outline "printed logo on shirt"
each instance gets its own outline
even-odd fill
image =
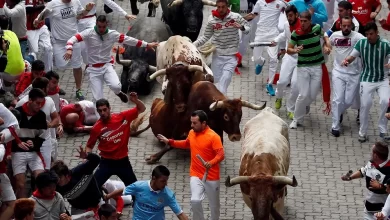
[[[214,30],[218,30],[222,29],[222,25],[219,23],[218,23],[214,25],[213,28]]]
[[[335,41],[335,46],[338,47],[351,47],[351,38],[335,38],[334,43]]]
[[[62,19],[66,19],[71,18],[76,16],[73,9],[73,5],[72,7],[65,8],[60,10],[60,11],[62,18]]]
[[[160,204],[164,203],[164,199],[161,197],[160,196],[157,200],[158,203]]]
[[[100,140],[103,141],[109,142],[112,141],[113,143],[117,143],[121,141],[122,140],[121,138],[124,133],[122,129],[120,129],[124,126],[128,126],[128,121],[126,120],[124,120],[122,124],[118,129],[114,130],[109,130],[107,127],[104,131],[103,129],[102,132],[100,136]]]

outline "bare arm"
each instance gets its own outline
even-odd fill
[[[182,213],[178,215],[177,216],[179,220],[189,220],[188,216],[185,214],[183,213],[185,212]]]

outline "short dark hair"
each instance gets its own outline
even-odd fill
[[[39,60],[36,60],[32,62],[31,67],[31,71],[44,71],[45,67],[45,65],[43,61]]]
[[[342,23],[342,21],[345,20],[350,20],[352,22],[352,18],[348,16],[346,16],[342,18],[341,21],[341,25]],[[354,23],[352,23],[352,24],[353,24]]]
[[[44,99],[46,95],[45,94],[41,89],[37,88],[33,88],[29,93],[29,100],[30,98],[33,102],[34,101],[39,98],[43,98]]]
[[[0,15],[0,28],[3,30],[8,30],[9,28],[9,19],[8,17],[4,15]]]
[[[110,204],[104,203],[106,204],[102,204],[99,208],[98,211],[98,215],[101,220],[102,215],[103,216],[107,218],[111,216],[112,214],[116,212],[116,211],[115,207]]]
[[[22,199],[18,199],[15,201],[14,210],[15,220],[21,220],[23,219],[27,216],[32,214],[34,210],[35,202],[33,199],[27,198],[20,198]]]
[[[44,188],[49,186],[53,184],[56,185],[57,185],[59,178],[57,174],[53,171],[48,171],[46,170],[38,175],[35,181],[36,186],[38,190],[42,190]]]
[[[107,19],[105,15],[99,15],[96,20],[96,22],[100,22],[105,23],[107,22]]]
[[[387,160],[388,158],[389,151],[387,143],[383,142],[376,142],[374,146],[373,151],[381,160]]]
[[[199,120],[201,123],[206,122],[207,124],[208,118],[208,117],[206,113],[202,110],[196,110],[190,115],[193,117],[194,117],[198,116],[199,118]]]
[[[228,0],[216,0],[216,3],[226,3],[224,4],[229,5]]]
[[[300,13],[300,17],[303,18],[307,18],[305,19],[311,20],[312,18],[311,13],[310,15],[309,11],[304,11]]]
[[[167,167],[163,165],[158,165],[160,166],[156,166],[153,170],[152,173],[152,177],[155,177],[156,179],[162,177],[160,176],[165,176],[169,177],[170,176],[170,172],[168,168]]]
[[[53,71],[49,71],[45,74],[45,78],[48,78],[46,79],[51,80],[53,78],[59,80],[59,74],[57,72]]]
[[[371,30],[378,31],[378,28],[375,22],[371,21],[369,22],[365,25],[364,30],[366,32]]]
[[[109,109],[110,105],[108,101],[108,100],[103,98],[104,99],[101,99],[97,100],[95,106],[96,104],[96,108],[103,106],[107,106]]]
[[[49,80],[45,77],[38,77],[34,79],[32,83],[32,88],[36,88],[44,90],[42,91],[46,90],[47,87],[49,83]]]
[[[342,8],[346,10],[352,10],[352,5],[349,1],[345,0],[342,1],[338,3],[338,7]]]
[[[12,93],[8,92],[6,92],[3,98],[4,98],[3,101],[3,103],[6,108],[10,108],[11,107],[11,103],[16,99],[14,95]],[[15,107],[14,105],[13,107]]]
[[[294,14],[298,13],[298,12],[297,8],[293,5],[288,5],[285,10],[285,11],[286,16],[288,13],[293,12]]]
[[[66,164],[61,160],[58,160],[54,162],[50,170],[51,171],[55,172],[59,177],[66,176],[71,174],[71,172]]]
[[[21,113],[17,110],[16,109],[13,109],[9,111],[14,115],[18,122],[20,122],[21,118],[22,118]]]

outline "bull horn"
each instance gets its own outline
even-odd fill
[[[222,108],[224,106],[224,102],[222,101],[216,101],[212,103],[209,107],[210,110],[213,111],[214,111],[218,108]]]
[[[155,73],[157,70],[157,68],[153,66],[149,65],[149,72],[151,73]]]
[[[121,65],[126,66],[130,66],[131,62],[131,60],[121,60],[119,57],[119,47],[118,45],[116,52],[116,62]]]
[[[147,80],[149,83],[152,79],[153,80],[159,76],[165,75],[166,73],[166,69],[161,69],[157,71],[151,75],[150,74],[147,78]]]
[[[183,0],[176,0],[172,1],[172,2],[168,4],[168,7],[173,7],[171,6],[179,5],[183,3]]]
[[[203,67],[198,65],[189,65],[188,68],[189,71],[192,72],[199,71],[203,72]]]
[[[261,106],[259,106],[244,100],[240,101],[242,102],[242,106],[250,108],[256,110],[262,110],[266,107],[266,103],[268,102],[264,101],[263,100],[264,104]]]
[[[273,182],[277,184],[289,185],[295,187],[298,185],[297,181],[294,175],[293,174],[293,178],[292,179],[286,176],[273,176],[272,179],[273,177]]]
[[[230,187],[235,185],[238,184],[247,182],[249,180],[249,176],[241,176],[235,177],[231,179],[230,180],[230,176],[229,175],[226,179],[225,184],[226,187]]]
[[[203,4],[206,5],[212,6],[216,6],[216,3],[212,1],[206,0],[202,0]]]

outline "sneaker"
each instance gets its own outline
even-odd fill
[[[293,120],[294,116],[294,112],[289,112],[287,113],[288,119]]]
[[[275,92],[272,86],[272,84],[267,84],[266,89],[267,89],[267,93],[271,96],[275,96]]]
[[[310,106],[306,106],[306,115],[310,113]]]
[[[276,109],[280,109],[282,104],[282,98],[277,98],[275,102],[275,107]]]
[[[81,89],[78,89],[76,92],[76,99],[80,101],[84,100],[85,99],[82,93]]]
[[[335,137],[339,137],[340,135],[340,131],[332,129],[331,132],[331,134]]]
[[[343,114],[341,114],[339,119],[339,123],[342,123],[343,119]]]
[[[118,93],[117,95],[121,100],[122,102],[127,103],[128,101],[128,97],[126,96],[127,95],[122,92]]]
[[[357,124],[360,124],[360,110],[358,110],[358,113],[356,119]]]
[[[290,129],[296,129],[297,128],[299,124],[297,120],[293,120],[290,125],[290,127],[289,125]]]
[[[362,143],[366,142],[368,139],[369,138],[365,135],[360,135],[359,133],[359,136],[358,141]]]
[[[380,133],[379,137],[380,136],[384,141],[390,141],[390,136],[388,136],[384,133]]]
[[[66,93],[63,89],[59,89],[59,95],[66,95]]]
[[[263,67],[265,63],[265,59],[262,65],[258,64],[256,66],[255,70],[255,74],[258,75],[262,72]]]

